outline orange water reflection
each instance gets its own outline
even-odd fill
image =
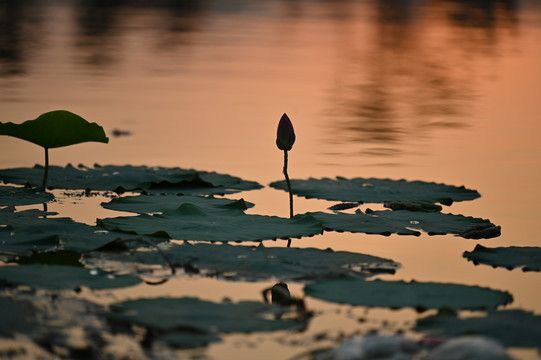
[[[541,200],[541,135],[539,94],[541,90],[541,10],[535,2],[495,0],[479,2],[458,1],[408,2],[363,1],[317,2],[235,2],[235,6],[216,1],[162,2],[152,5],[128,1],[108,6],[108,2],[50,3],[3,2],[0,38],[0,121],[21,122],[53,109],[68,109],[103,125],[110,134],[115,128],[132,132],[130,136],[112,137],[109,145],[90,143],[50,151],[52,164],[87,163],[177,166],[224,172],[266,184],[281,178],[282,156],[274,145],[276,126],[282,113],[287,112],[294,124],[298,139],[290,154],[290,177],[359,176],[416,179],[462,185],[479,190],[483,197],[474,201],[455,204],[445,211],[486,218],[502,227],[502,237],[478,242],[486,246],[539,246],[537,206]],[[461,257],[463,252],[472,250],[477,242],[448,236],[410,238],[328,233],[323,236],[293,241],[294,246],[313,246],[361,252],[392,258],[404,266],[393,278],[475,284],[510,291],[516,300],[512,305],[541,314],[539,274],[474,266]],[[0,168],[26,166],[42,161],[42,151],[34,145],[10,138],[0,138]],[[203,297],[218,293],[239,298],[254,298],[255,285],[181,280],[189,291],[178,288],[172,294],[198,294]],[[287,194],[268,188],[239,195],[257,204],[251,213],[288,216]],[[57,210],[88,224],[105,213],[94,203],[87,206],[58,206]],[[325,201],[296,199],[295,212],[320,210],[329,205]],[[146,295],[148,288],[118,292],[119,297]]]

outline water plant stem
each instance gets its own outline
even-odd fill
[[[48,148],[46,147],[44,147],[45,151],[45,163],[44,174],[42,183],[42,187],[45,192],[46,188],[47,181],[48,175],[49,161]]]
[[[290,180],[287,172],[288,158],[288,151],[284,149],[284,162],[283,173],[285,177],[287,186],[288,188],[289,195],[290,211],[290,218],[294,217],[293,216],[293,196],[291,188]]]

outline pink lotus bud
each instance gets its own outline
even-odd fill
[[[288,116],[284,113],[281,118],[278,126],[276,143],[277,147],[281,150],[291,150],[296,138],[293,126]]]

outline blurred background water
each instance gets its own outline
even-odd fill
[[[486,246],[540,246],[538,231],[541,173],[541,3],[534,0],[474,0],[392,1],[364,0],[182,1],[0,0],[0,121],[23,122],[50,110],[67,109],[103,126],[111,139],[108,145],[88,143],[50,151],[52,164],[121,164],[175,166],[222,172],[267,184],[281,178],[282,155],[274,145],[278,119],[286,111],[295,126],[297,141],[290,155],[290,177],[296,178],[332,176],[359,176],[443,182],[477,189],[483,197],[474,201],[454,204],[444,211],[486,218],[502,227],[502,237],[478,242]],[[319,237],[297,240],[294,245],[354,251],[391,258],[404,266],[392,279],[458,282],[509,290],[516,300],[509,306],[541,314],[539,274],[475,266],[462,258],[463,251],[471,251],[477,242],[449,236],[409,238],[329,233]],[[235,284],[203,280],[189,282],[182,290],[170,287],[152,291],[180,295],[190,292],[202,297],[258,298],[261,285]],[[0,168],[31,166],[44,160],[41,148],[20,140],[4,137],[0,138]],[[209,357],[261,358],[276,342],[259,339],[247,345],[233,336],[231,340],[208,348]],[[257,204],[250,212],[288,216],[287,193],[267,188],[239,195]],[[85,204],[55,204],[52,209],[80,221],[94,223],[96,217],[112,215],[90,200]],[[360,325],[336,316],[312,323],[312,329],[353,331]],[[296,212],[322,210],[323,202],[296,198]],[[299,346],[282,346],[278,358],[298,353]],[[372,309],[372,316],[395,320],[404,313],[380,313]],[[520,358],[540,358],[535,352],[520,352]],[[326,308],[325,304],[312,300],[308,306]],[[301,285],[292,288],[300,294]]]

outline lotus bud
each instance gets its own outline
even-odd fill
[[[296,138],[293,126],[288,116],[284,113],[280,119],[277,131],[277,136],[276,143],[277,147],[281,150],[291,150]]]

